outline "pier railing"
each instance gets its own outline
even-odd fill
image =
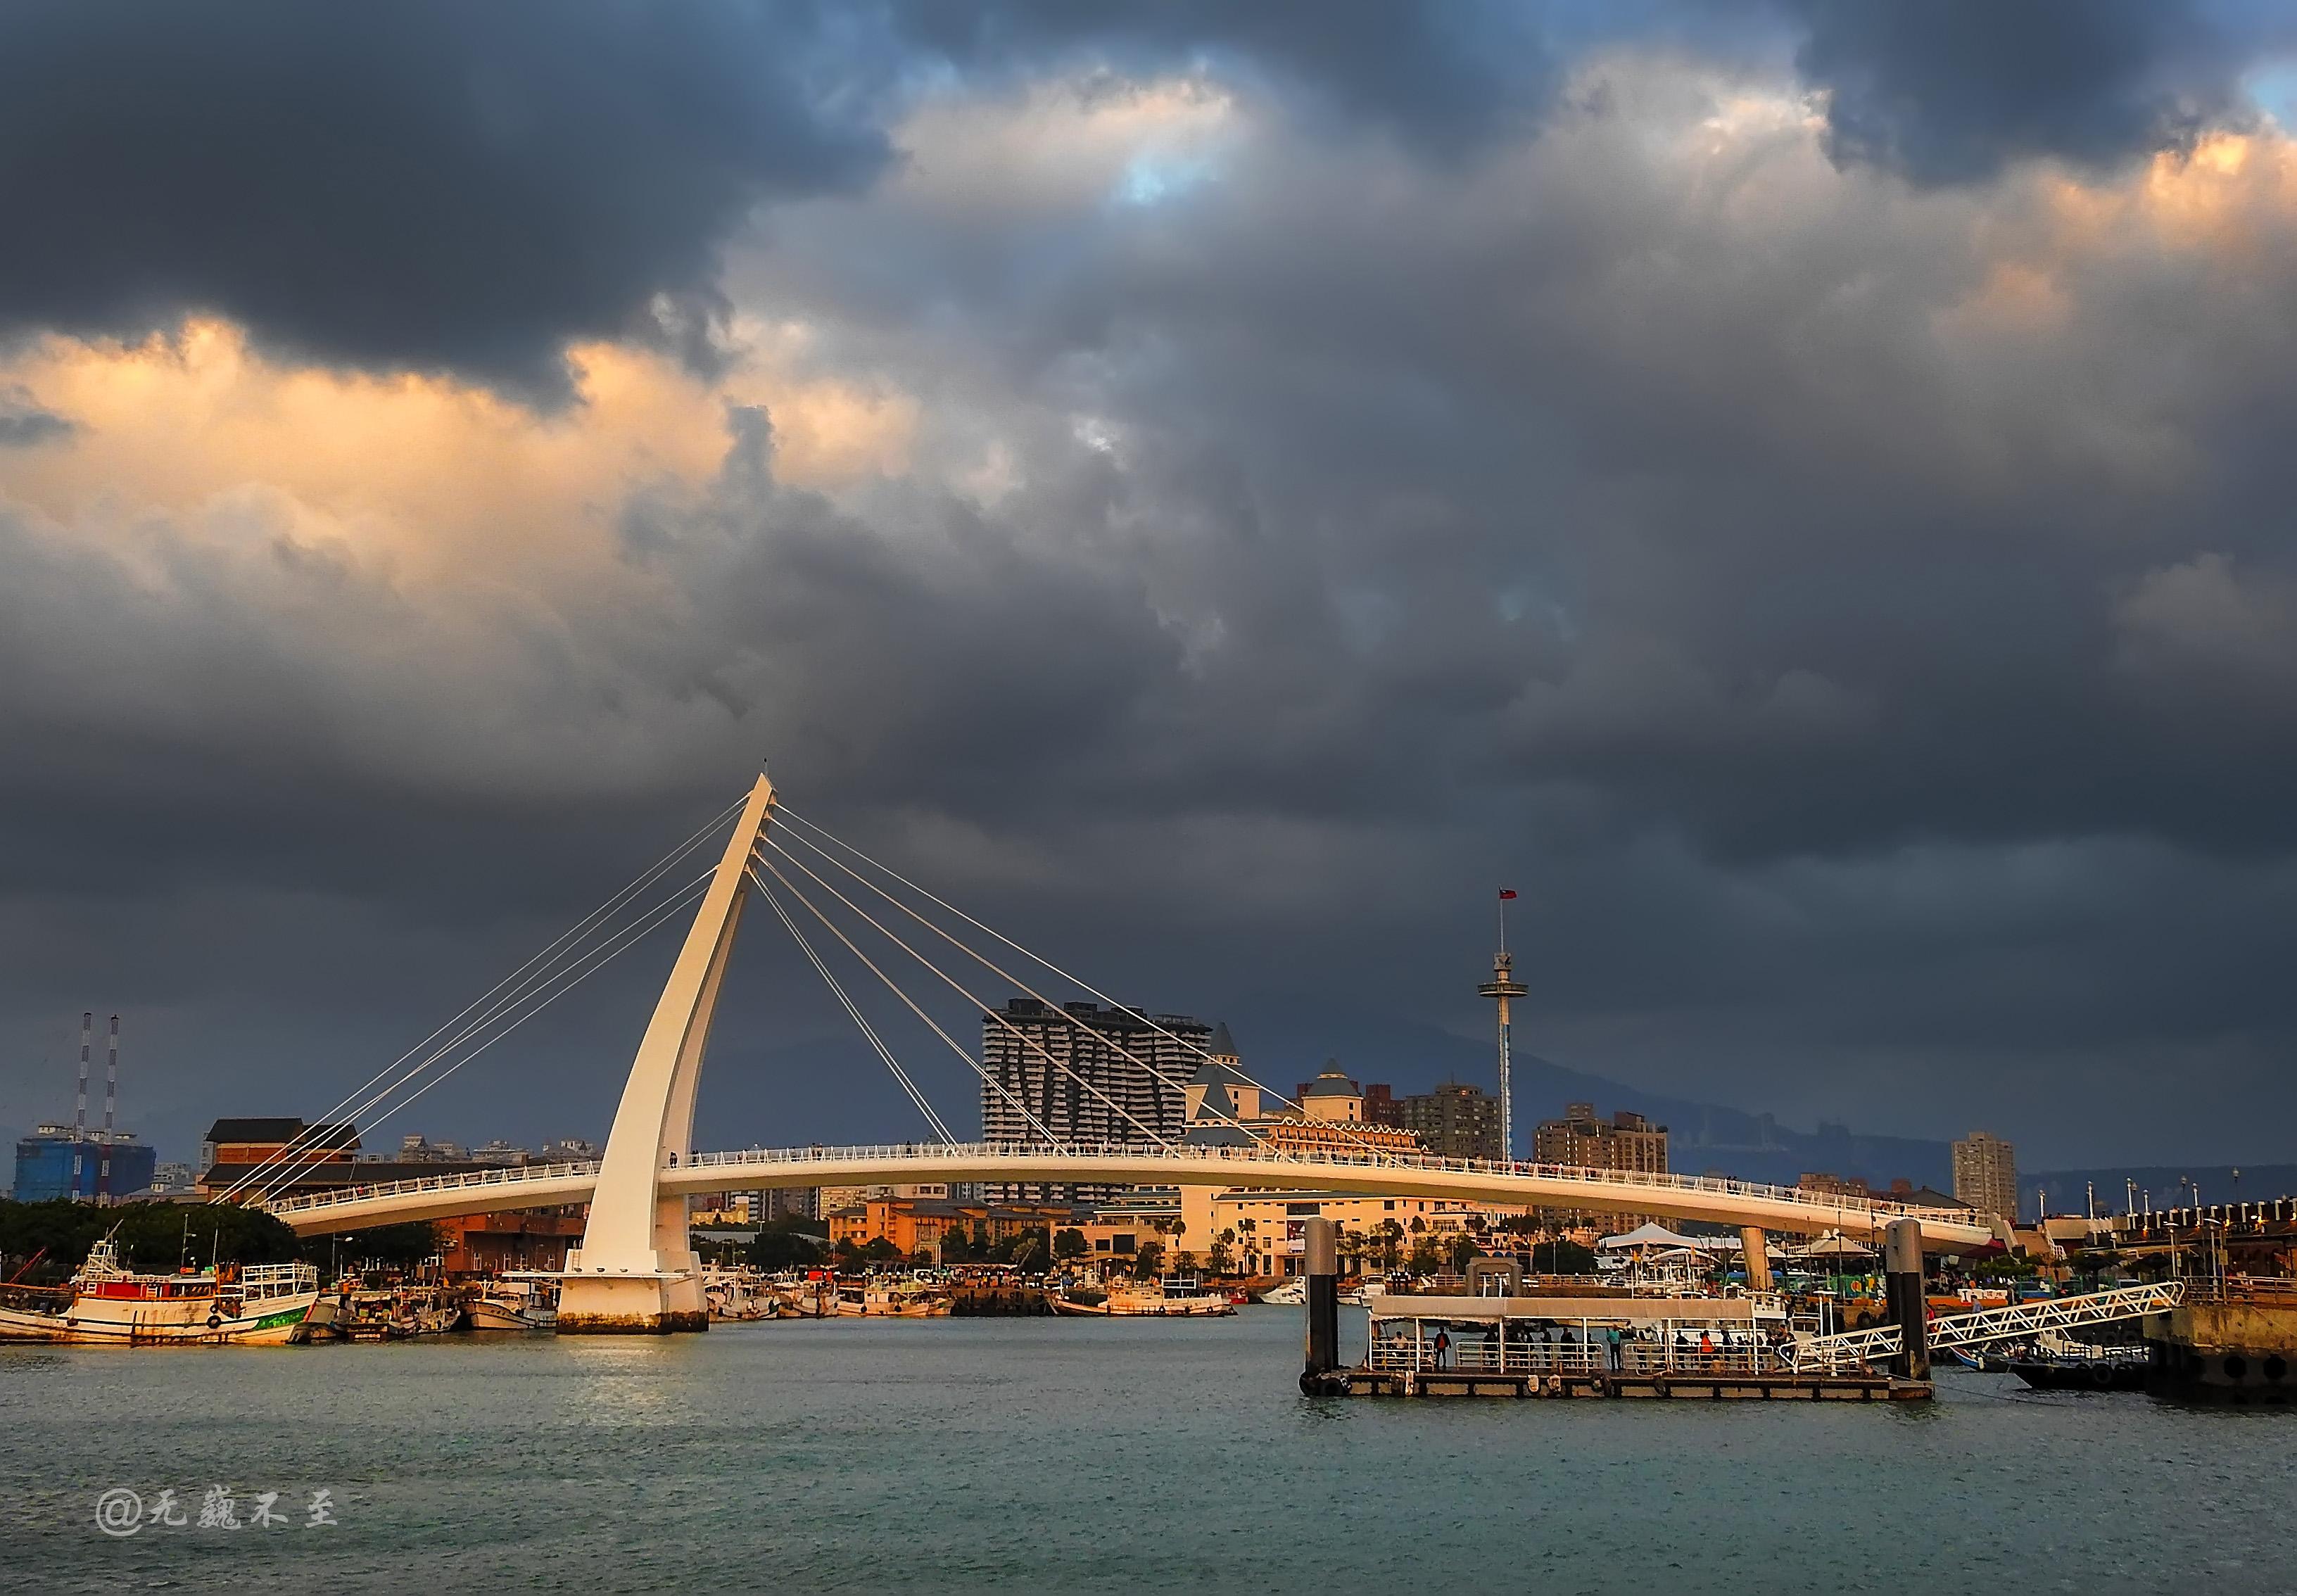
[[[2020,1339],[2167,1312],[2186,1298],[2186,1284],[2166,1280],[1931,1318],[1925,1328],[1925,1342],[1933,1350],[1972,1347],[2002,1340]],[[1801,1338],[1789,1345],[1787,1356],[1797,1367],[1832,1369],[1874,1362],[1899,1354],[1904,1344],[1899,1326],[1889,1324],[1864,1329]]]
[[[745,1171],[791,1169],[820,1170],[823,1184],[845,1184],[836,1177],[841,1166],[857,1164],[1024,1162],[1039,1164],[1132,1163],[1191,1170],[1233,1169],[1237,1186],[1276,1187],[1287,1170],[1353,1169],[1523,1178],[1597,1189],[1708,1195],[1773,1202],[1843,1220],[1879,1223],[1903,1217],[1966,1228],[1968,1213],[1724,1177],[1615,1170],[1519,1161],[1510,1162],[1365,1149],[1288,1150],[1275,1148],[1123,1143],[1048,1145],[1001,1142],[959,1144],[909,1142],[869,1146],[746,1149],[691,1155],[682,1167]],[[275,1213],[307,1212],[350,1201],[595,1176],[597,1160],[494,1168],[448,1175],[338,1187],[268,1202]]]
[[[1601,1341],[1559,1343],[1537,1338],[1501,1342],[1492,1338],[1453,1338],[1440,1353],[1430,1337],[1405,1337],[1378,1338],[1371,1346],[1367,1365],[1375,1371],[1393,1372],[1443,1370],[1501,1374],[1568,1374],[1625,1373],[1629,1375],[1786,1372],[1791,1369],[1776,1348],[1741,1337],[1702,1350],[1698,1344],[1674,1339],[1629,1339],[1615,1349]]]

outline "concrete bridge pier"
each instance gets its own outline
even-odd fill
[[[1773,1288],[1774,1282],[1767,1255],[1766,1235],[1763,1227],[1757,1225],[1741,1226],[1742,1246],[1750,1290],[1767,1291]]]

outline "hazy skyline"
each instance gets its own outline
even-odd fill
[[[0,1125],[68,1115],[79,1011],[123,1013],[125,1117],[175,1156],[214,1115],[319,1111],[732,797],[764,753],[794,803],[1130,1000],[1229,1020],[1266,1078],[1288,1085],[1330,1053],[1359,1076],[1422,1086],[1485,1035],[1493,892],[1514,887],[1523,1049],[1651,1091],[1907,1136],[1994,1130],[2030,1165],[2287,1160],[2297,1097],[2297,594],[2285,429],[2297,411],[2297,12],[2267,4],[1146,4],[8,6],[0,27]],[[898,1095],[769,921],[753,920],[703,1093],[718,1142],[917,1133]],[[380,1137],[599,1134],[669,952],[664,941]],[[970,1081],[904,1036],[947,1110]]]

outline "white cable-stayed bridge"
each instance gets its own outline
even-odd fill
[[[558,1319],[562,1329],[647,1331],[704,1328],[707,1315],[687,1224],[693,1193],[802,1186],[983,1181],[1271,1189],[1465,1199],[1503,1205],[1649,1214],[1740,1226],[1754,1255],[1765,1230],[1877,1238],[1892,1221],[1916,1218],[1931,1247],[1974,1248],[1996,1238],[1967,1214],[1724,1179],[1459,1159],[1394,1152],[1339,1121],[1322,1148],[1275,1148],[1209,1096],[1197,1110],[1246,1134],[1200,1146],[1123,1100],[1009,1020],[932,952],[945,945],[995,978],[1064,1013],[1038,983],[1108,995],[783,807],[763,773],[746,794],[492,990],[317,1118],[303,1138],[243,1175],[226,1196],[265,1206],[301,1234],[588,1202],[583,1244],[569,1255]],[[297,1194],[293,1189],[324,1158],[326,1125],[389,1117],[428,1092],[691,905],[694,917],[633,1061],[603,1156],[597,1162],[512,1168]],[[745,905],[754,896],[767,902],[919,1115],[928,1137],[893,1146],[699,1152],[693,1112],[706,1044]],[[1027,1129],[1024,1139],[961,1143],[830,964],[840,950],[980,1079],[984,1097]],[[1041,1061],[1036,1100],[976,1059],[885,967],[920,969]],[[1057,1133],[1051,1111],[1055,1085],[1071,1114],[1089,1099],[1102,1136]],[[738,810],[715,867],[688,880],[678,868]],[[1143,1015],[1143,1024],[1208,1059],[1204,1047]]]

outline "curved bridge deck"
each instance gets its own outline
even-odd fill
[[[1305,1155],[1259,1148],[1117,1145],[1061,1148],[993,1143],[872,1146],[702,1153],[657,1172],[660,1189],[671,1195],[737,1189],[947,1181],[1050,1181],[1296,1189],[1461,1199],[1504,1206],[1569,1208],[1723,1223],[1808,1235],[1833,1230],[1857,1238],[1877,1238],[1893,1219],[1917,1218],[1929,1246],[1980,1247],[1995,1238],[1964,1211],[1925,1208],[1722,1178],[1345,1151]],[[274,1201],[265,1206],[300,1234],[318,1234],[384,1224],[587,1202],[597,1185],[596,1161],[495,1170],[347,1189]]]

